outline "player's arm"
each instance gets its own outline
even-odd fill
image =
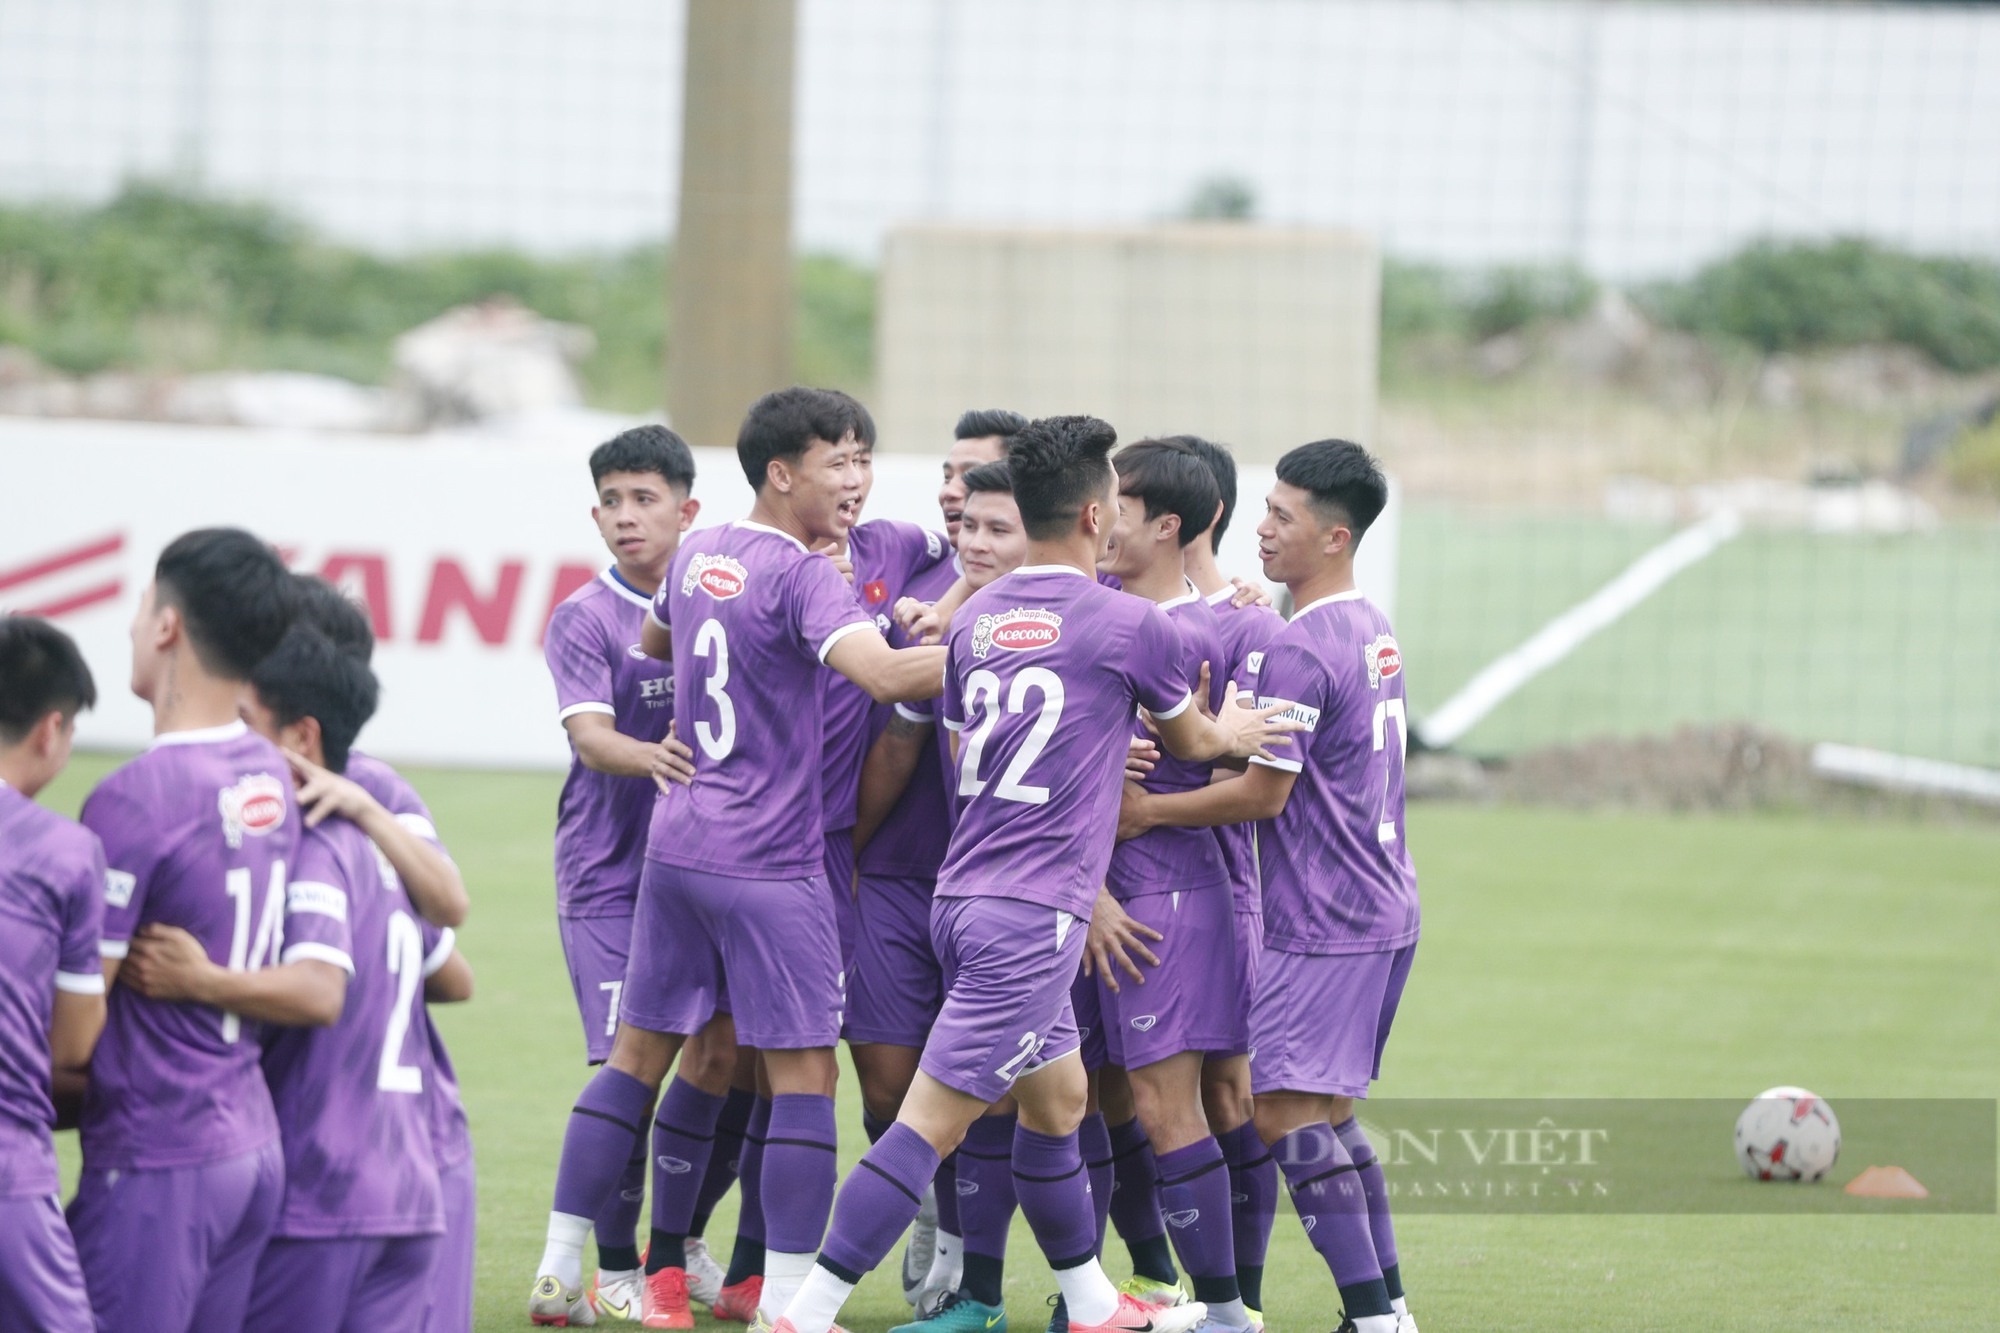
[[[329,1026],[338,1021],[343,1008],[349,972],[338,963],[319,958],[302,958],[254,971],[235,972],[213,963],[198,939],[179,928],[156,923],[143,926],[133,942],[120,974],[122,983],[155,1000],[203,1004],[261,1022],[290,1026]]]
[[[925,644],[940,644],[948,632],[957,609],[964,604],[974,590],[962,574],[938,600],[927,605],[910,598],[903,599],[896,607],[896,621],[914,641]]]
[[[331,814],[341,816],[361,827],[396,872],[417,912],[436,925],[453,928],[467,919],[470,903],[463,879],[454,862],[433,842],[412,830],[357,783],[320,766],[291,750],[284,752],[298,782],[297,800],[307,827],[315,827]]]
[[[618,731],[612,714],[586,711],[574,713],[561,720],[579,759],[588,769],[616,776],[651,778],[664,792],[669,781],[689,786],[694,778],[693,751],[678,739],[671,728],[668,737],[657,743],[641,740]]]
[[[857,853],[868,845],[906,789],[921,758],[923,747],[933,743],[934,722],[914,717],[897,708],[884,730],[876,739],[865,758],[861,774],[856,826],[853,836]]]
[[[894,649],[872,625],[862,621],[832,642],[822,658],[826,664],[866,691],[878,703],[910,702],[937,697],[942,691],[947,649],[940,645]]]
[[[1274,757],[1271,746],[1289,747],[1288,733],[1304,729],[1300,722],[1283,716],[1293,705],[1283,700],[1264,707],[1245,706],[1232,684],[1225,689],[1223,707],[1212,716],[1196,704],[1201,695],[1193,693],[1179,710],[1151,716],[1164,748],[1183,761],[1202,763],[1232,757],[1243,759]],[[1206,692],[1205,676],[1200,691]]]
[[[649,657],[665,661],[672,661],[672,640],[670,627],[659,621],[653,612],[649,612],[642,624],[640,646]]]
[[[1253,762],[1245,772],[1191,791],[1168,793],[1149,792],[1134,783],[1126,782],[1119,814],[1118,837],[1122,842],[1159,826],[1204,827],[1230,825],[1273,818],[1284,808],[1298,776],[1297,772]]]
[[[59,981],[53,1004],[50,1028],[50,1044],[52,1064],[57,1073],[79,1073],[86,1069],[105,1023],[106,997],[102,986],[93,992],[81,992],[64,987]]]

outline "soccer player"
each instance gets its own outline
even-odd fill
[[[411,886],[429,884],[436,899],[463,899],[464,884],[438,833],[428,805],[405,778],[387,763],[352,747],[343,774],[336,774],[293,752],[287,755],[297,780],[299,804],[308,823],[325,814],[338,814],[368,829],[415,904],[419,897]],[[424,1333],[469,1333],[472,1324],[477,1194],[476,1169],[468,1121],[450,1055],[434,1022],[427,1025],[434,1075],[426,1089],[433,1145],[443,1194],[444,1228],[432,1277],[431,1301]],[[299,575],[300,620],[315,626],[340,648],[368,664],[376,644],[367,615],[337,587],[314,575]],[[455,930],[422,921],[425,952],[425,1000],[430,1004],[463,1002],[472,998],[472,968],[457,950]],[[411,837],[386,839],[371,802]]]
[[[946,999],[896,1123],[870,1150],[842,1189],[825,1248],[776,1327],[782,1333],[828,1333],[844,1299],[907,1227],[940,1163],[987,1107],[1012,1090],[1020,1110],[1013,1159],[1019,1205],[1056,1273],[1075,1333],[1112,1329],[1182,1333],[1206,1315],[1199,1302],[1159,1312],[1118,1293],[1095,1260],[1095,1223],[1076,1135],[1086,1090],[1068,998],[1090,912],[1105,873],[1115,830],[1111,811],[1135,705],[1154,713],[1166,749],[1190,761],[1262,753],[1279,732],[1295,728],[1230,700],[1217,718],[1197,708],[1178,670],[1179,647],[1171,624],[1157,607],[1102,587],[1092,578],[1116,504],[1110,426],[1087,417],[1033,422],[1009,441],[1015,496],[1030,540],[1029,562],[970,597],[951,633],[942,718],[961,740],[954,770],[963,804],[938,883],[931,933],[945,976]]]
[[[833,1052],[840,1021],[839,948],[831,894],[825,883],[821,767],[825,746],[815,700],[820,666],[829,664],[882,703],[933,697],[941,688],[943,649],[891,649],[830,558],[810,548],[842,537],[863,486],[859,456],[874,426],[860,403],[835,391],[794,388],[767,394],[752,406],[738,436],[737,454],[756,495],[750,519],[689,535],[660,588],[640,642],[650,654],[671,660],[680,725],[699,750],[699,774],[691,786],[673,786],[655,806],[621,1002],[621,1018],[609,1060],[583,1092],[568,1126],[546,1247],[531,1297],[530,1318],[550,1324],[571,1319],[579,1289],[582,1238],[610,1193],[658,1087],[684,1042],[714,1017],[725,986],[742,1042],[760,1051],[773,1096],[763,1160],[764,1176],[787,1185],[765,1197],[764,1310],[783,1307],[811,1267],[836,1185]],[[690,1328],[685,1272],[668,1266],[647,1276],[646,1326]],[[674,1154],[693,1171],[704,1167],[710,1144],[685,1135]]]
[[[1162,827],[1116,846],[1092,923],[1092,959],[1123,913],[1146,927],[1158,960],[1139,985],[1120,985],[1112,973],[1096,968],[1106,1053],[1103,1100],[1123,1110],[1127,1101],[1143,1130],[1165,1217],[1181,1219],[1171,1238],[1215,1329],[1248,1330],[1252,1324],[1237,1287],[1226,1160],[1208,1125],[1200,1092],[1204,1055],[1235,1044],[1228,1004],[1238,998],[1229,872],[1218,839],[1207,830]],[[1183,550],[1211,522],[1220,501],[1213,474],[1199,456],[1179,442],[1141,441],[1113,458],[1119,481],[1118,511],[1099,570],[1117,577],[1124,591],[1154,603],[1167,613],[1178,635],[1174,663],[1188,688],[1211,690],[1210,707],[1219,703],[1224,659],[1216,614],[1184,574]],[[1212,766],[1168,756],[1142,782],[1148,791],[1193,791],[1209,784]],[[1112,1117],[1111,1142],[1117,1147],[1126,1116]],[[1153,1210],[1148,1189],[1128,1191]],[[1129,1081],[1129,1096],[1112,1096],[1111,1087]]]
[[[1127,789],[1121,831],[1167,825],[1228,825],[1256,819],[1265,934],[1250,1031],[1256,1128],[1274,1152],[1311,1241],[1333,1274],[1347,1316],[1362,1333],[1415,1328],[1409,1319],[1382,1172],[1352,1110],[1374,1076],[1410,969],[1421,922],[1415,876],[1405,837],[1403,790],[1406,714],[1402,659],[1390,625],[1353,583],[1354,548],[1387,502],[1386,482],[1374,460],[1355,443],[1328,439],[1299,447],[1282,457],[1258,534],[1265,574],[1289,587],[1298,611],[1264,656],[1256,686],[1260,699],[1287,698],[1306,733],[1296,754],[1254,759],[1244,776],[1192,792],[1154,795]]]
[[[196,1326],[234,1328],[243,1321],[257,1262],[277,1218],[284,1185],[277,1119],[260,1067],[257,1036],[238,1016],[208,1005],[161,1003],[118,983],[118,970],[140,928],[157,922],[190,931],[209,958],[239,972],[268,966],[278,940],[300,823],[284,758],[273,744],[250,731],[238,713],[252,670],[280,641],[297,606],[294,580],[271,547],[241,529],[207,529],[185,533],[163,549],[132,625],[132,689],[153,708],[155,739],[149,749],[105,778],[84,803],[81,820],[104,844],[107,866],[102,950],[109,989],[106,1026],[92,1059],[80,1124],[83,1170],[68,1215],[100,1327],[179,1333]]]
[[[624,432],[594,449],[589,462],[596,500],[592,515],[613,563],[556,608],[545,633],[544,652],[573,756],[558,805],[555,857],[558,922],[591,1065],[601,1064],[610,1053],[617,1024],[648,824],[662,784],[686,773],[671,732],[675,704],[672,675],[638,649],[648,606],[701,505],[691,495],[696,473],[692,453],[677,433],[652,424]],[[631,1144],[618,1188],[592,1222],[600,1255],[594,1295],[599,1309],[623,1319],[641,1319],[644,1279],[635,1232],[647,1174],[647,1144]],[[726,1013],[694,1041],[661,1107],[661,1124],[670,1128],[691,1119],[697,1135],[714,1134],[736,1065],[734,1034]],[[687,1234],[701,1189],[734,1159],[732,1153],[703,1173],[655,1169],[655,1218],[673,1218],[672,1231]],[[673,1254],[653,1250],[650,1266],[686,1267],[693,1297],[711,1306],[720,1298],[724,1276],[702,1240],[689,1236]],[[750,1094],[735,1097],[735,1111],[747,1120]]]
[[[327,816],[303,830],[284,905],[282,952],[276,966],[246,973],[218,966],[186,931],[150,925],[135,940],[123,971],[129,984],[154,999],[208,1004],[269,1027],[262,1063],[277,1109],[285,1160],[284,1200],[277,1228],[261,1258],[245,1326],[325,1333],[424,1323],[444,1214],[425,1091],[433,1072],[421,992],[427,955],[417,914],[383,855],[358,824]],[[247,713],[258,733],[332,774],[344,770],[353,739],[374,710],[379,690],[369,667],[302,622],[255,668]]]
[[[0,1154],[0,1327],[83,1333],[95,1328],[75,1245],[58,1201],[58,1170],[50,1133],[55,1117],[50,1088],[55,1074],[80,1075],[105,1022],[104,978],[98,952],[106,867],[100,842],[90,831],[35,804],[33,797],[67,765],[77,712],[95,705],[95,683],[73,640],[44,620],[6,615],[0,618]]]
[[[846,964],[845,1032],[860,1084],[866,1130],[872,1143],[890,1125],[915,1069],[926,1026],[942,997],[927,932],[931,890],[949,832],[935,729],[928,712],[901,717],[894,706],[874,706],[862,718],[867,730],[860,737],[835,736],[835,711],[828,707],[829,774],[840,773],[841,787],[828,790],[829,810],[844,811],[847,826],[829,837],[829,876],[839,864],[840,839],[857,862],[852,906],[858,925]],[[921,1313],[958,1284],[961,1252],[956,1180],[948,1166],[926,1198],[902,1261],[904,1299]],[[958,419],[953,444],[943,460],[938,502],[951,545],[961,539],[969,472],[1003,457],[1005,436],[1027,423],[1025,417],[1003,410],[973,410]],[[857,584],[870,608],[896,605],[903,595],[932,601],[950,587],[963,567],[958,560],[940,561],[892,581],[876,574],[879,521],[858,525],[849,536]],[[828,672],[827,705],[862,693],[848,681]],[[914,642],[878,612],[877,623],[896,647]],[[916,537],[889,544],[917,556],[923,531],[911,528]],[[859,796],[867,763],[875,767],[873,790]],[[853,764],[841,750],[857,740]]]

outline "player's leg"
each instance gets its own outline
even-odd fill
[[[618,1026],[620,1003],[634,922],[631,914],[599,917],[560,917],[559,933],[585,1040],[586,1059],[591,1066],[601,1066],[609,1058]],[[639,1318],[640,1264],[636,1230],[645,1192],[648,1147],[643,1137],[632,1142],[617,1185],[591,1222],[598,1249],[596,1299],[601,1308],[619,1318]]]
[[[1345,1115],[1337,1102],[1330,1116],[1336,1134],[1354,1162],[1366,1197],[1371,1233],[1389,1297],[1401,1323],[1407,1321],[1412,1330],[1415,1324],[1409,1318],[1386,1183],[1379,1161],[1349,1103]],[[1377,1020],[1374,1052],[1370,1080],[1379,1079],[1382,1055],[1413,962],[1414,944],[1393,953]]]
[[[441,1257],[444,1237],[433,1235],[380,1238],[371,1241],[372,1255],[357,1283],[338,1333],[380,1333],[385,1330],[411,1326],[412,1314],[421,1314],[433,1298],[432,1275]]]
[[[785,1189],[764,1191],[765,1257],[761,1308],[774,1319],[804,1279],[821,1245],[838,1178],[834,1090],[837,1071],[834,1054],[840,1023],[840,961],[830,897],[821,876],[791,881],[757,881],[695,876],[707,882],[728,922],[720,937],[739,1039],[761,1051],[773,1097],[762,1162],[765,1179],[785,1181]]]
[[[1079,1051],[1086,1071],[1088,1088],[1084,1120],[1079,1129],[1080,1142],[1084,1152],[1095,1217],[1098,1252],[1101,1259],[1116,1182],[1114,1154],[1101,1095],[1101,1072],[1107,1061],[1107,1047],[1096,978],[1084,976],[1080,970],[1071,987],[1072,1010],[1079,1034]]]
[[[363,1275],[381,1242],[367,1238],[273,1238],[254,1261],[255,1287],[252,1302],[239,1323],[195,1325],[214,1328],[283,1329],[288,1333],[340,1333],[350,1306],[362,1286]],[[411,1311],[398,1311],[399,1320],[408,1324]]]
[[[1107,1063],[1098,1073],[1098,1089],[1111,1151],[1112,1189],[1108,1202],[1108,1220],[1127,1250],[1135,1282],[1129,1287],[1138,1294],[1164,1294],[1167,1289],[1178,1291],[1179,1278],[1167,1239],[1153,1146],[1140,1119],[1127,1073],[1118,1063]]]
[[[425,1333],[470,1333],[473,1315],[474,1268],[476,1251],[477,1180],[475,1159],[469,1153],[463,1160],[439,1165],[445,1216],[445,1227],[432,1277],[431,1309],[424,1326]]]
[[[0,1198],[0,1328],[42,1329],[54,1333],[94,1333],[95,1326],[73,1237],[55,1195]]]
[[[655,1275],[671,1268],[682,1276],[666,1280],[689,1299],[694,1295],[686,1275],[687,1240],[735,1062],[735,1030],[732,1016],[718,1012],[685,1044],[678,1074],[668,1084],[653,1122],[651,1140],[653,1195],[651,1237],[644,1267],[649,1288]],[[711,1304],[718,1293],[712,1289],[702,1297]],[[662,1325],[692,1327],[690,1321]]]
[[[761,1295],[765,1252],[764,1213],[762,1199],[763,1160],[771,1110],[771,1093],[760,1054],[742,1042],[739,1030],[738,1066],[733,1085],[751,1089],[752,1101],[738,1161],[739,1212],[736,1237],[720,1296],[712,1311],[718,1317],[748,1323],[755,1318]]]
[[[255,1153],[200,1168],[199,1186],[205,1199],[242,1199],[235,1225],[212,1250],[207,1276],[197,1302],[201,1321],[219,1329],[248,1324],[246,1313],[253,1301],[264,1298],[259,1271],[260,1258],[277,1227],[283,1205],[285,1188],[285,1163],[281,1144],[272,1143]]]
[[[1138,1117],[1153,1147],[1161,1204],[1174,1246],[1193,1286],[1195,1298],[1209,1306],[1216,1325],[1244,1329],[1250,1324],[1237,1283],[1228,1172],[1222,1149],[1209,1130],[1200,1094],[1202,1057],[1199,1051],[1183,1051],[1128,1071]]]
[[[1397,1322],[1371,1232],[1366,1194],[1352,1157],[1332,1125],[1352,1115],[1352,1098],[1364,1095],[1374,1062],[1378,1021],[1394,964],[1391,954],[1316,956],[1268,950],[1264,955],[1251,1028],[1258,1055],[1254,1066],[1255,1120],[1260,1137],[1271,1149],[1310,1240],[1338,1286],[1342,1307],[1362,1333],[1390,1333]]]
[[[739,1179],[749,1122],[757,1103],[753,1051],[747,1076],[736,1072],[744,1067],[745,1049],[738,1047],[729,1078],[729,1084],[717,1122],[714,1144],[689,1225],[689,1239],[685,1250],[692,1297],[712,1306],[719,1301],[726,1281],[725,1267],[714,1258],[704,1238],[715,1209]]]
[[[1254,1314],[1262,1309],[1262,1275],[1277,1204],[1278,1173],[1274,1157],[1258,1135],[1254,1121],[1248,1052],[1208,1058],[1202,1066],[1203,1107],[1226,1162],[1232,1200],[1232,1233],[1239,1288],[1246,1306]]]
[[[531,1295],[530,1320],[540,1325],[585,1321],[590,1308],[582,1287],[582,1248],[594,1220],[618,1189],[637,1140],[642,1141],[661,1085],[685,1041],[714,1014],[722,974],[713,907],[683,871],[649,860],[643,872],[624,983],[619,995],[620,1019],[609,1057],[580,1095],[567,1124],[545,1247]]]

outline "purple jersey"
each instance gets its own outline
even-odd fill
[[[1121,902],[1146,894],[1217,889],[1230,883],[1218,837],[1210,829],[1161,826],[1115,846],[1105,884]],[[1224,651],[1214,613],[1189,583],[1183,595],[1157,604],[1175,626],[1177,641],[1171,656],[1174,674],[1190,692],[1198,686],[1203,663],[1210,664],[1210,709],[1219,705],[1224,687]],[[1209,783],[1213,763],[1194,764],[1163,751],[1159,760],[1141,785],[1148,791],[1165,793],[1197,790]],[[1151,733],[1135,717],[1128,733],[1135,738],[1149,738]]]
[[[912,582],[933,570],[951,568],[951,549],[943,534],[901,521],[875,520],[858,525],[850,531],[848,553],[853,572],[853,589],[880,632],[887,636],[894,625],[889,614],[900,597],[910,594],[932,601],[952,586],[949,580],[933,592],[920,592]],[[870,721],[877,707],[864,689],[829,668],[820,674],[820,707],[826,751],[823,771],[822,798],[827,831],[834,832],[854,827],[861,769],[872,737]]]
[[[1226,683],[1232,680],[1240,692],[1256,693],[1256,682],[1265,651],[1284,629],[1287,622],[1271,607],[1256,603],[1238,608],[1234,603],[1234,586],[1223,588],[1206,599],[1216,615],[1227,662],[1226,672],[1219,663],[1216,668]],[[1259,912],[1261,898],[1259,886],[1254,823],[1219,826],[1214,830],[1229,870],[1237,911]]]
[[[946,796],[945,774],[949,766],[948,733],[933,725],[934,742],[925,744],[906,788],[858,859],[862,874],[934,879],[945,858],[954,811]],[[950,589],[961,574],[955,561],[940,564],[909,582],[903,594],[932,602]],[[867,736],[870,745],[886,727],[890,716],[898,714],[912,722],[935,723],[934,702],[878,706]],[[888,636],[893,647],[905,647],[914,642],[899,628],[893,626]]]
[[[1134,705],[1168,718],[1193,705],[1182,669],[1182,644],[1167,614],[1149,602],[1104,588],[1089,576],[1065,565],[1022,566],[976,592],[954,618],[942,708],[944,726],[961,734],[956,786],[962,806],[936,890],[940,897],[991,896],[1022,899],[1088,919],[1110,861]]]
[[[1300,775],[1282,812],[1257,827],[1266,942],[1269,947],[1309,955],[1393,950],[1418,939],[1420,916],[1415,875],[1404,834],[1404,761],[1407,727],[1402,658],[1385,616],[1356,590],[1321,599],[1301,609],[1266,652],[1256,684],[1260,705],[1289,699],[1293,716],[1307,725],[1276,760],[1252,760]]]
[[[472,1152],[468,1119],[459,1094],[454,1065],[434,1023],[428,1026],[432,1060],[436,1076],[427,1092],[433,1140],[440,1169],[464,1161]],[[415,789],[388,764],[355,750],[350,753],[345,775],[365,788],[397,821],[448,856],[427,806]],[[449,959],[455,947],[455,932],[420,919],[426,952],[425,977],[433,976]]]
[[[83,805],[81,821],[103,841],[107,863],[102,953],[122,960],[138,927],[158,921],[193,933],[213,961],[236,971],[272,965],[283,937],[285,896],[301,828],[289,770],[277,747],[239,723],[156,736],[151,748],[104,779]],[[260,1044],[254,1025],[210,1007],[154,1001],[116,984],[109,995],[107,1025],[94,1053],[80,1129],[86,1167],[93,1170],[198,1166],[251,1152],[274,1140],[278,1128],[258,1061]]]
[[[823,873],[824,849],[820,770],[825,750],[816,700],[821,666],[832,647],[850,632],[874,632],[874,624],[832,561],[779,530],[745,521],[696,532],[685,540],[653,603],[652,617],[672,632],[674,694],[682,703],[681,738],[695,748],[698,775],[692,786],[676,786],[654,805],[647,857],[701,873],[767,881],[816,878]]]
[[[610,717],[619,732],[645,742],[664,740],[673,716],[674,678],[670,666],[646,656],[638,644],[650,600],[608,569],[559,604],[545,634],[544,655],[554,681],[560,720],[588,712]],[[650,778],[605,774],[585,767],[572,748],[572,761],[559,801],[554,849],[558,912],[565,916],[629,916],[633,909],[657,786]]]
[[[311,960],[340,965],[351,974],[340,1018],[328,1028],[270,1028],[262,1061],[281,1127],[286,1166],[285,1200],[275,1235],[294,1238],[415,1235],[442,1231],[442,1200],[425,1091],[433,1075],[422,991],[426,953],[422,927],[392,869],[358,825],[334,818],[303,833],[286,897],[284,963]]]
[[[50,1134],[52,1123],[50,1025],[55,991],[102,995],[105,989],[99,949],[106,861],[99,840],[86,829],[47,810],[0,781],[0,1198],[55,1194],[59,1177]]]

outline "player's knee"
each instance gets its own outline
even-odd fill
[[[1065,1060],[1048,1067],[1016,1085],[1017,1113],[1021,1125],[1036,1133],[1057,1137],[1075,1133],[1085,1114],[1088,1086],[1079,1061]]]
[[[675,1034],[656,1033],[622,1024],[617,1032],[607,1065],[657,1090],[663,1082],[685,1038]]]
[[[680,1066],[680,1077],[703,1092],[713,1095],[723,1095],[728,1091],[737,1065],[736,1052],[731,1033],[706,1029],[687,1040]]]
[[[1239,1069],[1232,1063],[1204,1068],[1201,1090],[1203,1110],[1211,1132],[1219,1136],[1232,1132],[1251,1119],[1254,1104],[1250,1091],[1247,1062]]]

